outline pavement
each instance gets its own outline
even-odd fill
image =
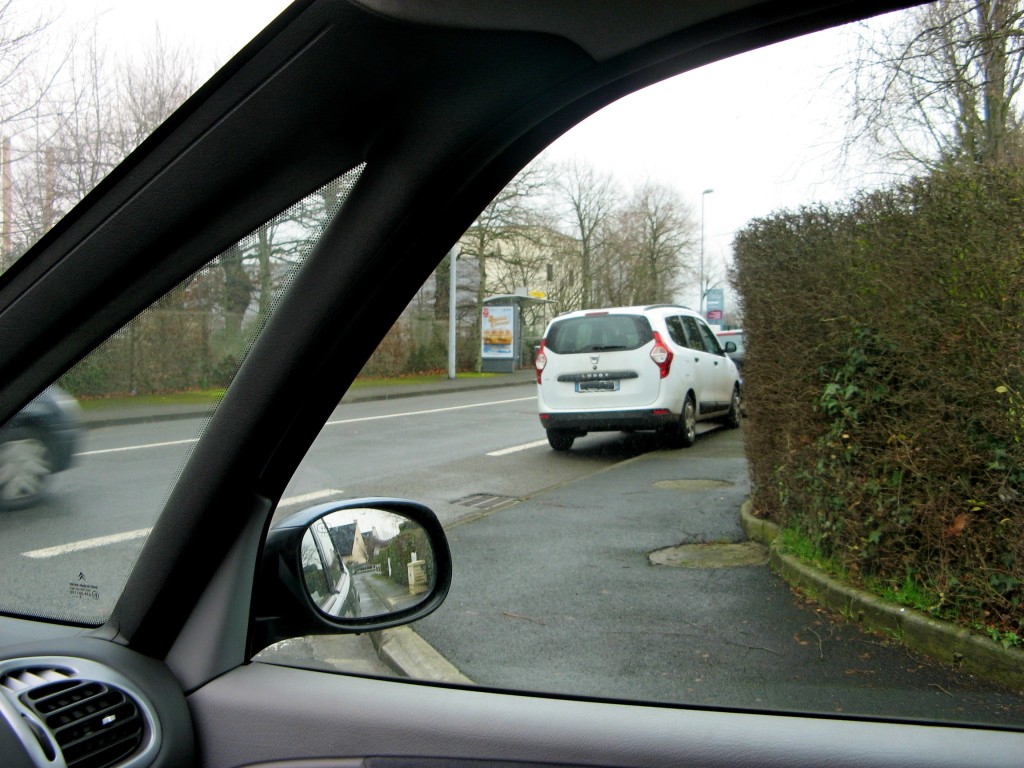
[[[903,643],[908,649],[922,653],[944,664],[1017,690],[1024,690],[1024,650],[1008,649],[965,629],[915,613],[907,608],[881,602],[879,598],[841,583],[799,561],[779,544],[773,524],[750,516],[749,503],[737,510],[738,523],[748,539],[767,548],[771,568],[793,587],[805,592],[833,612],[855,619],[868,630],[883,632]],[[262,659],[376,675],[396,674],[416,679],[470,685],[472,681],[407,626],[360,636],[334,636],[297,639],[261,653]],[[451,392],[529,385],[535,380],[532,368],[485,378],[442,379],[426,383],[358,387],[345,394],[338,408],[350,403],[398,399]],[[82,415],[88,428],[130,423],[201,417],[210,414],[209,408],[184,405],[144,405],[110,409],[94,409]]]

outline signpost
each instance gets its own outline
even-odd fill
[[[725,307],[724,294],[724,289],[720,288],[712,288],[707,291],[705,318],[710,325],[720,328],[724,325],[724,311]]]

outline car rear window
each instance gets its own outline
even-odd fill
[[[607,314],[575,317],[554,322],[548,332],[545,345],[547,349],[559,354],[566,354],[637,349],[653,339],[653,334],[649,321],[643,315]]]

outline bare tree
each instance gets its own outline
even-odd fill
[[[0,0],[0,124],[4,133],[9,135],[12,124],[31,111],[44,91],[39,90],[40,80],[33,66],[46,40],[46,34],[51,22],[36,10],[26,11],[28,4],[18,3],[13,0]],[[42,84],[53,76],[51,71],[50,78],[43,78]]]
[[[195,63],[197,56],[192,47],[168,45],[158,26],[146,54],[140,61],[120,62],[118,80],[121,85],[117,90],[119,118],[114,136],[118,153],[125,157],[147,137],[179,106],[193,93],[199,83]]]
[[[503,250],[508,249],[513,240],[530,236],[530,229],[538,223],[536,210],[537,202],[550,183],[551,169],[543,162],[531,164],[521,171],[485,208],[459,241],[460,257],[476,259],[479,269],[477,304],[481,306],[489,285],[488,278],[488,261],[502,260]]]
[[[618,188],[611,174],[600,174],[594,168],[579,161],[569,161],[559,166],[557,188],[568,234],[575,239],[578,251],[577,258],[579,265],[580,301],[579,308],[591,308],[595,299],[595,276],[600,273],[607,257],[605,248],[609,223],[615,211],[619,198]]]
[[[36,110],[42,97],[47,93],[55,73],[60,69],[59,63],[42,74],[35,69],[35,62],[42,52],[50,22],[35,9],[26,12],[26,4],[17,4],[12,0],[0,0],[0,212],[2,219],[0,230],[0,274],[12,264],[22,249],[16,242],[17,237],[14,211],[16,196],[13,168],[17,155],[12,136],[24,128],[25,118]]]
[[[648,182],[638,188],[614,219],[615,225],[608,242],[608,253],[612,256],[600,274],[600,298],[609,304],[624,305],[647,303],[668,303],[674,301],[686,279],[695,272],[691,263],[693,250],[697,240],[697,226],[693,212],[673,188]]]
[[[142,59],[118,62],[98,44],[96,34],[74,42],[75,55],[65,61],[60,81],[41,84],[50,86],[28,111],[23,112],[12,169],[12,208],[10,218],[17,242],[16,251],[24,251],[86,195],[194,90],[196,81],[191,52],[166,46],[158,31]]]
[[[847,141],[847,151],[866,143],[880,151],[884,159],[898,163],[899,167],[930,169],[964,162],[975,163],[1019,162],[1022,158],[1020,94],[1024,81],[1024,30],[1021,25],[1024,9],[1021,0],[944,0],[909,12],[913,22],[890,28],[865,27],[853,68],[853,114]]]

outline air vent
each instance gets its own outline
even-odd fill
[[[137,703],[124,691],[104,683],[85,680],[62,680],[34,688],[20,697],[22,702],[36,714],[53,735],[69,768],[109,768],[133,755],[143,742],[144,726]]]
[[[63,656],[50,656],[0,660],[0,699],[6,698],[14,709],[0,706],[0,717],[5,718],[37,764],[76,768],[138,768],[149,764],[160,748],[161,730],[151,702],[133,682],[107,665],[87,659]],[[0,766],[4,765],[4,756],[0,754]]]
[[[69,679],[75,674],[72,670],[61,667],[38,666],[26,668],[0,675],[0,687],[16,695],[28,689],[47,683]]]

